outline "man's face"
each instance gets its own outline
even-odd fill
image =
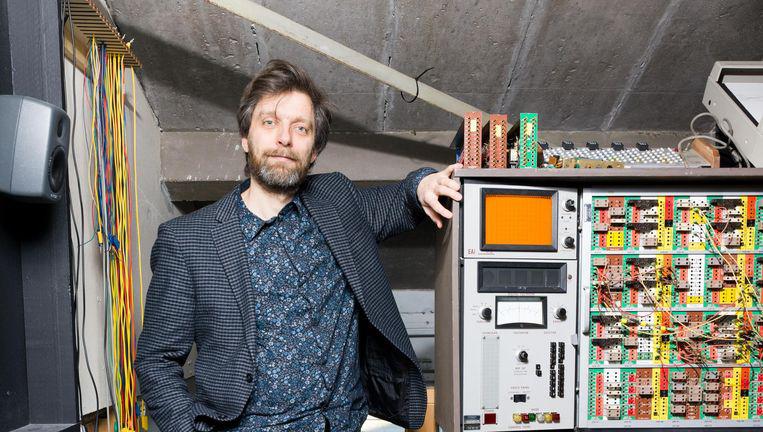
[[[305,178],[310,167],[317,157],[314,151],[315,130],[313,105],[309,97],[301,92],[290,92],[266,97],[260,100],[253,111],[248,137],[242,139],[242,145],[247,155],[247,161],[252,178],[264,187],[272,191],[284,193],[296,190]]]

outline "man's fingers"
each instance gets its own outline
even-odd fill
[[[458,169],[462,168],[462,164],[458,163],[454,164],[452,164],[445,168],[442,172],[448,176],[449,177],[451,176],[456,169]]]
[[[455,170],[464,167],[459,162],[448,166],[440,172],[430,175],[422,182],[419,193],[419,197],[426,215],[441,229],[443,225],[443,218],[451,219],[453,214],[439,202],[439,196],[445,196],[459,202],[463,197],[459,192],[461,183],[450,178]]]
[[[435,223],[438,228],[442,228],[442,220],[440,216],[430,208],[425,206],[424,210],[428,217]]]
[[[437,194],[433,193],[430,193],[427,198],[427,202],[432,209],[440,215],[448,219],[452,218],[452,213],[448,210],[439,202]]]
[[[462,195],[458,192],[447,186],[443,185],[439,185],[436,189],[437,195],[442,196],[446,196],[456,201],[460,201],[462,199]]]
[[[450,187],[452,189],[457,191],[460,190],[460,183],[457,181],[450,178],[444,177],[440,177],[437,182],[438,184]]]

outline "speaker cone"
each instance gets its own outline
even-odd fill
[[[62,146],[57,146],[51,154],[49,164],[49,184],[51,189],[54,193],[58,193],[61,189],[63,185],[66,168],[66,154]]]

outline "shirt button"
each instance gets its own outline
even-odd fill
[[[253,375],[251,373],[247,373],[245,378],[247,383],[252,383],[253,381]]]

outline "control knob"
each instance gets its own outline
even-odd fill
[[[566,199],[564,206],[567,211],[575,211],[576,207],[576,204],[574,200],[570,199],[568,199],[567,201]]]

